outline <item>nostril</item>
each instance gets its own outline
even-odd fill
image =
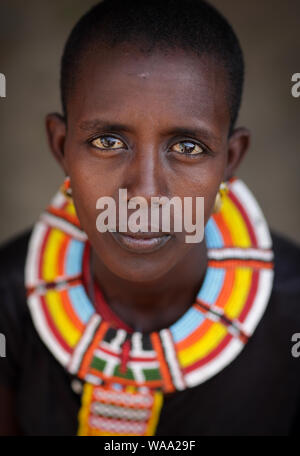
[[[137,204],[142,208],[148,206],[147,198],[143,196],[135,196],[131,198],[130,198],[127,203],[128,203],[128,207],[130,208],[130,206]]]

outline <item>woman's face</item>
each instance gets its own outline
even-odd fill
[[[128,45],[100,50],[85,56],[73,90],[68,101],[68,117],[67,130],[62,124],[62,120],[53,114],[48,117],[48,130],[52,148],[71,180],[74,202],[82,228],[86,232],[96,254],[111,272],[124,279],[137,282],[146,282],[162,277],[185,260],[192,249],[201,249],[200,244],[189,244],[185,242],[185,233],[155,233],[160,239],[136,240],[121,234],[99,233],[95,223],[100,211],[96,209],[96,201],[102,196],[114,198],[118,206],[119,189],[127,189],[128,199],[136,196],[145,198],[149,205],[153,196],[180,197],[204,197],[205,224],[211,215],[220,183],[231,177],[247,146],[249,134],[244,130],[239,130],[228,140],[230,121],[226,72],[210,58],[204,58],[178,50],[167,53],[156,51],[146,56]],[[194,212],[193,221],[197,220]]]

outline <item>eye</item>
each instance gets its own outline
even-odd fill
[[[178,153],[188,155],[194,155],[192,156],[199,155],[205,153],[205,148],[200,145],[194,142],[190,141],[181,141],[183,142],[179,142],[172,146],[171,150]]]
[[[115,137],[111,136],[102,136],[95,139],[91,142],[92,145],[99,149],[104,150],[116,150],[126,148],[126,146],[123,141]]]

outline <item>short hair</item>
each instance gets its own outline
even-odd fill
[[[66,43],[61,64],[61,96],[64,115],[67,117],[67,104],[69,95],[76,81],[76,74],[79,70],[86,52],[104,43],[112,47],[124,43],[131,43],[138,47],[141,52],[151,52],[157,48],[165,50],[178,48],[195,53],[201,57],[207,55],[215,58],[218,64],[222,65],[228,75],[228,91],[227,96],[229,104],[230,120],[230,135],[236,122],[241,103],[244,79],[244,59],[238,38],[227,20],[212,6],[204,0],[103,0],[87,12],[74,27]]]

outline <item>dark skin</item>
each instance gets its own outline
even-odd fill
[[[93,273],[111,307],[124,321],[137,330],[147,332],[167,327],[179,318],[193,303],[205,275],[207,258],[205,242],[190,245],[184,242],[185,233],[172,233],[171,239],[162,248],[150,253],[135,253],[122,248],[110,233],[100,234],[96,228],[96,200],[103,195],[117,197],[119,188],[128,188],[128,197],[143,196],[149,203],[151,196],[193,196],[205,196],[205,223],[210,218],[220,183],[233,176],[248,148],[250,135],[247,129],[239,128],[229,137],[230,120],[226,72],[209,57],[204,58],[178,50],[167,53],[156,51],[149,56],[128,45],[107,49],[102,47],[97,54],[85,55],[77,83],[68,99],[68,122],[59,114],[48,114],[46,123],[51,150],[66,174],[71,177],[74,203],[83,229],[87,234],[93,251]],[[15,435],[19,433],[13,413],[14,394],[3,387],[0,392],[2,413],[0,419],[0,435]]]
[[[192,304],[203,280],[207,263],[205,242],[190,245],[184,242],[184,233],[174,233],[168,243],[155,252],[139,254],[127,251],[118,244],[111,233],[100,234],[96,227],[96,202],[99,197],[112,196],[117,200],[119,188],[127,188],[129,198],[142,195],[149,203],[152,196],[180,196],[205,196],[205,224],[211,215],[220,183],[229,179],[235,172],[249,145],[249,131],[243,128],[236,129],[229,139],[230,118],[226,71],[210,57],[202,57],[179,50],[167,52],[155,51],[150,55],[145,55],[129,44],[111,48],[101,47],[97,53],[85,55],[75,86],[68,100],[68,121],[54,113],[47,117],[47,131],[52,152],[61,165],[66,175],[70,176],[74,202],[81,225],[87,234],[93,250],[93,272],[110,306],[124,321],[137,330],[148,332],[166,327],[178,319]]]

